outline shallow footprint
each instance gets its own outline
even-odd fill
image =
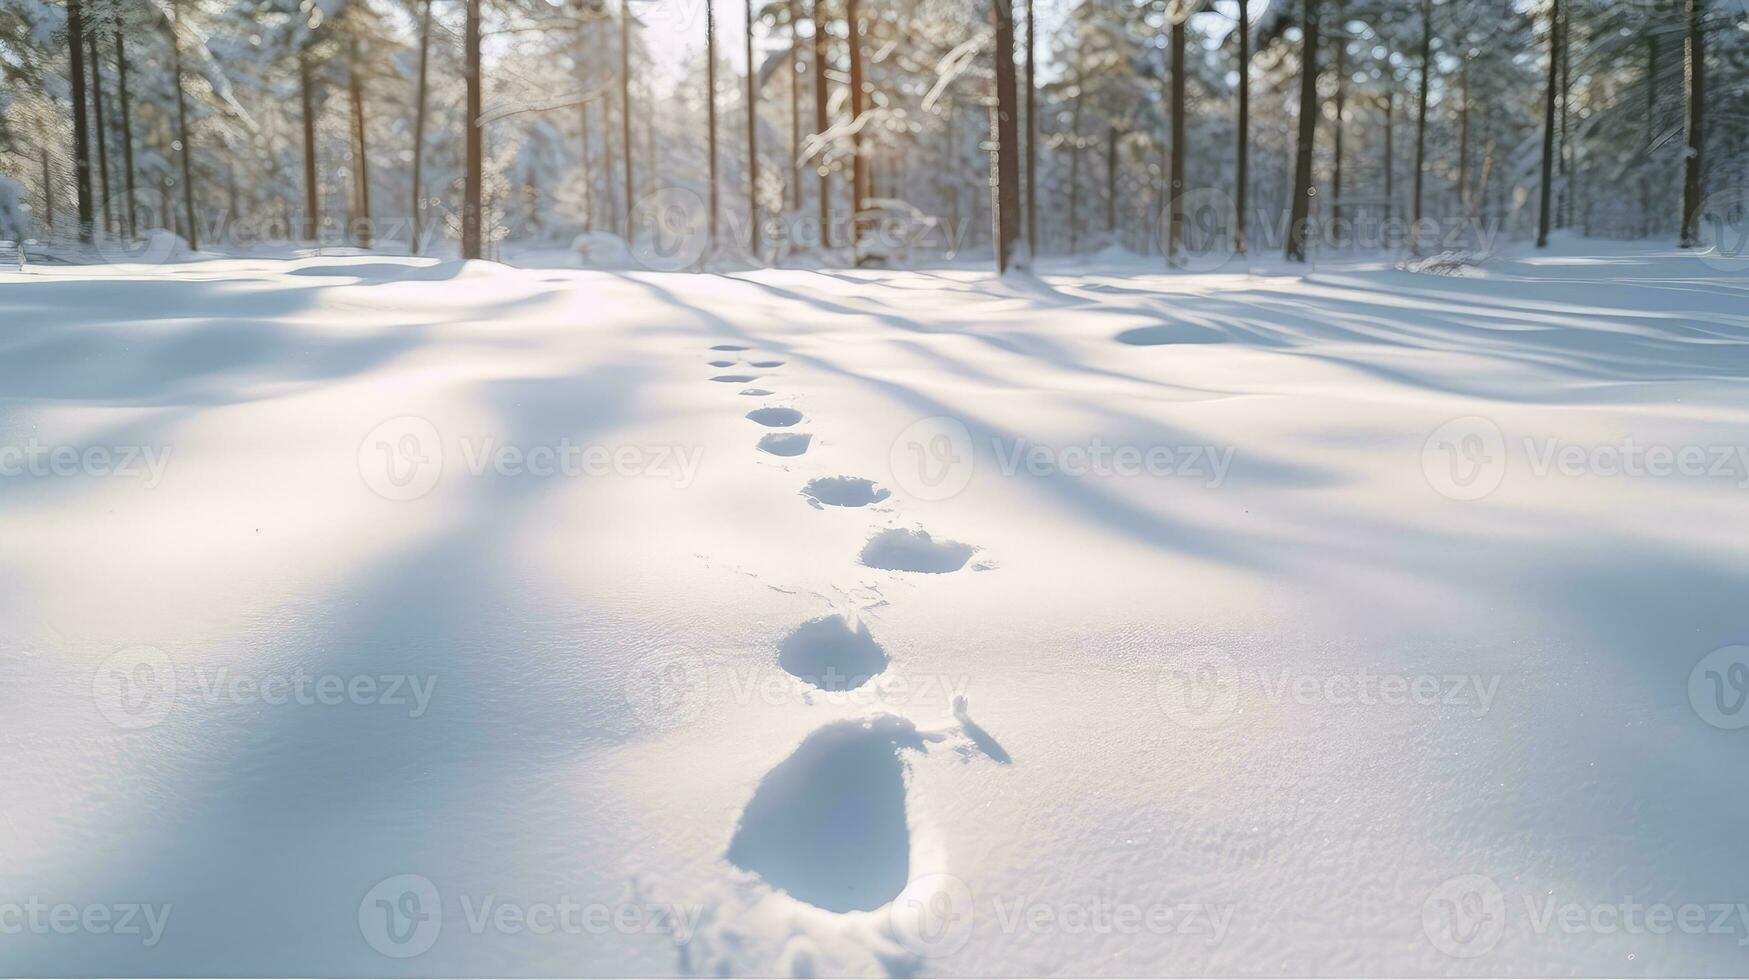
[[[707,362],[708,366],[719,368],[725,368],[734,366],[737,362],[734,360],[721,359],[723,360],[714,360]]]
[[[785,362],[781,360],[765,360],[763,361],[750,361],[749,364],[754,367],[761,368],[775,368],[783,365]]]
[[[931,573],[948,573],[962,568],[976,550],[972,546],[953,541],[933,539],[928,532],[920,530],[887,529],[870,538],[858,555],[862,564],[877,569]]]
[[[741,816],[725,857],[735,866],[758,875],[773,886],[810,905],[836,913],[875,910],[895,899],[907,885],[910,846],[903,773],[897,749],[922,746],[914,727],[902,719],[886,716],[866,722],[853,720],[829,724],[806,738],[793,754],[766,774]]]
[[[711,347],[709,350],[723,352],[741,352],[750,349],[746,346],[730,344],[720,344]]]
[[[777,456],[792,457],[801,455],[808,450],[811,439],[811,433],[775,432],[762,436],[758,443],[758,449]]]
[[[710,381],[721,383],[746,383],[757,379],[758,375],[730,374],[711,376]]]
[[[748,388],[740,391],[739,394],[746,396],[764,397],[774,393],[769,390],[758,388]]]
[[[809,621],[797,627],[779,644],[779,664],[787,672],[824,691],[847,691],[856,689],[884,670],[888,662],[887,653],[872,637],[866,625],[859,623],[853,628],[843,615],[833,615]]]
[[[869,479],[841,476],[812,479],[801,491],[817,506],[822,504],[843,507],[859,507],[884,500],[891,494],[886,489],[878,486]]]
[[[778,407],[763,407],[749,412],[745,417],[761,425],[771,427],[786,427],[795,425],[803,418],[802,413],[792,408]]]

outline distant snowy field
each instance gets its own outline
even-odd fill
[[[1357,262],[1168,275],[1140,265],[1060,265],[1002,282],[976,270],[678,274],[588,272],[361,256],[0,272],[0,973],[12,974],[303,975],[1730,975],[1749,958],[1749,413],[1749,263],[1568,241],[1550,255],[1519,251],[1453,277]]]

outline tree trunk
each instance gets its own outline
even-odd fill
[[[104,116],[101,68],[97,39],[98,29],[95,23],[87,35],[89,54],[91,62],[93,123],[99,168],[99,183],[104,232],[107,237],[114,227],[111,199],[112,193]]]
[[[360,68],[357,37],[350,39],[348,61],[348,84],[353,143],[355,148],[354,173],[354,233],[360,247],[368,249],[372,246],[372,238],[368,159],[363,84]]]
[[[304,241],[315,241],[319,224],[318,178],[316,164],[315,113],[311,62],[307,43],[299,52],[300,91],[302,108],[304,181],[305,198]]]
[[[51,168],[48,149],[45,145],[40,150],[42,176],[43,214],[46,221],[47,229],[52,231],[54,227],[54,206]]]
[[[994,124],[996,142],[994,216],[994,249],[998,273],[1005,272],[1016,257],[1016,247],[1020,239],[1020,201],[1018,143],[1017,83],[1014,59],[1015,45],[1012,0],[994,0],[993,5],[996,100]]]
[[[1561,73],[1561,88],[1559,114],[1559,142],[1557,161],[1560,182],[1556,228],[1567,228],[1571,222],[1571,183],[1569,179],[1571,150],[1569,135],[1571,111],[1570,36],[1572,12],[1570,5],[1563,8],[1559,24]]]
[[[633,159],[633,148],[629,101],[630,23],[629,0],[621,0],[619,52],[620,57],[619,102],[622,147],[623,187],[627,221],[626,241],[631,239],[631,214],[634,204]]]
[[[464,73],[466,88],[464,192],[462,213],[461,250],[463,260],[481,259],[482,255],[482,236],[483,136],[480,124],[482,108],[481,39],[481,0],[465,0]]]
[[[757,89],[759,73],[754,58],[754,42],[753,29],[755,21],[752,0],[744,0],[746,22],[745,33],[745,52],[747,67],[747,82],[746,103],[750,233],[751,251],[756,261],[760,260],[762,249],[758,194],[759,184]]]
[[[1347,81],[1346,20],[1343,7],[1339,5],[1337,12],[1337,23],[1332,38],[1336,49],[1335,66],[1336,85],[1335,96],[1335,118],[1333,130],[1333,168],[1330,202],[1332,224],[1340,223],[1342,210],[1345,115]]]
[[[78,234],[80,242],[92,243],[94,212],[92,194],[84,63],[84,42],[85,34],[80,0],[68,0],[67,13],[67,41],[70,58],[74,144],[75,174],[78,217]]]
[[[1646,106],[1644,147],[1643,153],[1649,157],[1656,139],[1656,117],[1658,101],[1658,87],[1657,78],[1659,46],[1657,33],[1650,33],[1647,39]],[[1641,175],[1642,237],[1649,237],[1652,233],[1652,218],[1654,211],[1651,161],[1647,159],[1641,163]]]
[[[423,208],[424,204],[422,174],[424,140],[428,97],[428,66],[432,0],[424,0],[421,11],[419,34],[419,55],[417,72],[415,122],[413,136],[411,220],[411,233],[410,252],[414,255],[421,254],[423,238]],[[587,103],[584,105],[584,168],[587,181]]]
[[[829,128],[827,80],[826,76],[827,40],[824,0],[812,0],[811,8],[813,24],[813,60],[815,119],[816,133],[824,133]],[[818,166],[818,205],[822,248],[831,248],[829,172],[823,157]]]
[[[796,0],[787,0],[787,9],[791,38],[788,60],[791,119],[791,141],[788,185],[790,192],[792,210],[799,212],[802,204],[801,189],[801,176],[799,167],[801,136],[799,26]]]
[[[1420,78],[1416,135],[1416,159],[1413,186],[1413,216],[1411,226],[1411,253],[1417,257],[1421,254],[1420,231],[1419,226],[1423,216],[1423,193],[1425,170],[1425,152],[1429,102],[1430,70],[1432,35],[1432,0],[1422,0],[1422,32]]]
[[[1027,0],[1025,26],[1026,64],[1024,106],[1026,125],[1024,172],[1026,223],[1029,261],[1037,252],[1037,185],[1036,168],[1037,162],[1036,79],[1035,10],[1037,0]]]
[[[1705,104],[1705,57],[1704,34],[1705,0],[1688,0],[1688,34],[1686,48],[1686,149],[1684,169],[1684,195],[1680,244],[1682,248],[1698,248],[1703,244],[1700,237]]]
[[[707,254],[715,252],[718,243],[720,206],[719,199],[718,142],[716,104],[716,66],[714,4],[713,0],[704,0],[705,12],[705,25],[707,148],[708,189],[707,194]]]
[[[1383,160],[1384,205],[1384,218],[1387,223],[1394,217],[1394,90],[1388,90],[1385,109]]]
[[[1171,139],[1169,183],[1167,261],[1169,265],[1177,265],[1181,258],[1184,219],[1182,199],[1186,189],[1185,171],[1186,157],[1185,136],[1186,126],[1186,27],[1182,20],[1172,24],[1170,42],[1172,64],[1171,83]]]
[[[1076,98],[1071,113],[1069,185],[1069,255],[1078,253],[1079,237],[1079,202],[1081,185],[1080,176],[1081,151],[1080,136],[1080,123],[1084,100]]]
[[[1235,237],[1236,255],[1245,256],[1248,247],[1246,229],[1249,183],[1249,114],[1250,92],[1249,74],[1250,50],[1248,0],[1238,0],[1238,30],[1239,36],[1237,148],[1235,182]]]
[[[866,208],[867,172],[860,121],[863,113],[863,75],[858,0],[846,0],[847,51],[849,66],[849,102],[852,125],[852,248],[860,243],[862,230],[860,217]]]
[[[1106,153],[1106,170],[1107,184],[1105,226],[1109,237],[1116,230],[1116,212],[1119,133],[1115,126],[1108,127]]]
[[[1313,153],[1319,102],[1317,94],[1317,57],[1320,27],[1320,0],[1304,0],[1301,81],[1295,172],[1290,209],[1289,229],[1285,255],[1289,261],[1305,262],[1307,258],[1307,240],[1310,222],[1310,206],[1315,190],[1313,170]]]
[[[124,172],[123,181],[127,200],[126,229],[130,240],[137,235],[137,223],[135,189],[135,177],[130,100],[127,81],[127,61],[122,31],[118,29],[115,34],[118,87]]]
[[[191,250],[199,251],[199,241],[195,207],[191,155],[191,141],[187,123],[187,101],[183,78],[180,47],[180,5],[176,0],[172,0],[171,44],[174,76],[177,100],[177,125],[180,144],[181,167],[183,176],[183,200],[187,226],[187,239]]]
[[[1548,72],[1545,99],[1543,148],[1540,183],[1539,226],[1536,247],[1545,249],[1549,242],[1552,205],[1551,196],[1556,122],[1555,111],[1560,64],[1560,40],[1561,0],[1552,0],[1549,25],[1550,41]]]
[[[1466,51],[1461,67],[1461,89],[1458,188],[1458,198],[1461,209],[1466,217],[1471,213],[1470,205],[1471,199],[1469,180],[1470,134],[1470,112],[1469,83],[1470,61],[1469,55]]]

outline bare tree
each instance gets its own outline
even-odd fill
[[[744,0],[745,18],[745,53],[747,69],[747,89],[746,96],[750,234],[751,253],[757,258],[762,248],[758,198],[759,168],[757,141],[757,90],[759,73],[754,58],[754,27],[755,19],[751,0]]]
[[[1702,245],[1700,233],[1705,102],[1705,53],[1704,36],[1705,0],[1688,0],[1688,33],[1686,45],[1685,95],[1687,104],[1686,123],[1686,149],[1684,167],[1684,196],[1680,244],[1682,248],[1696,248]]]
[[[80,241],[88,243],[92,242],[94,214],[91,183],[91,165],[87,116],[87,99],[85,86],[83,9],[80,0],[68,0],[66,30],[72,80],[72,98],[76,192],[78,215],[78,233]]]
[[[1238,98],[1237,145],[1235,183],[1235,239],[1236,253],[1242,256],[1247,254],[1246,222],[1247,218],[1249,173],[1250,31],[1249,0],[1238,0]]]
[[[420,17],[415,119],[413,135],[411,189],[411,232],[410,253],[420,255],[423,233],[422,219],[424,199],[422,173],[428,91],[429,42],[432,12],[431,7],[432,0],[423,0]],[[585,114],[584,135],[586,157],[587,123]]]
[[[816,133],[824,133],[828,128],[828,100],[826,70],[827,52],[827,38],[824,0],[812,0],[814,92]],[[828,169],[822,162],[818,170],[818,204],[822,247],[831,248],[829,176]]]
[[[116,57],[118,77],[118,88],[124,173],[124,184],[127,201],[126,226],[128,236],[132,239],[137,233],[137,220],[135,198],[135,178],[130,100],[127,79],[127,59],[123,37],[125,33],[118,28],[115,33]]]
[[[187,225],[187,239],[191,249],[198,250],[199,242],[194,199],[194,187],[191,157],[191,140],[187,122],[187,100],[183,77],[181,50],[181,4],[176,0],[171,0],[171,20],[170,27],[172,58],[177,104],[177,127],[180,145],[181,166],[183,177],[183,200]]]
[[[93,24],[87,35],[87,39],[91,64],[93,123],[99,168],[99,183],[104,233],[109,234],[114,227],[111,194],[110,172],[104,118],[103,91],[101,72],[101,59],[99,55],[97,39],[99,24]]]
[[[996,102],[992,127],[996,147],[994,197],[994,241],[997,270],[1004,273],[1013,261],[1020,234],[1017,85],[1014,57],[1015,45],[1012,0],[993,0]]]
[[[714,4],[712,0],[704,0],[706,45],[705,49],[708,183],[708,248],[714,252],[717,246],[719,231],[719,188],[716,98],[716,66]]]
[[[1549,59],[1545,103],[1544,133],[1540,185],[1538,248],[1546,248],[1549,242],[1552,202],[1551,194],[1554,160],[1554,146],[1556,126],[1555,110],[1559,80],[1561,0],[1552,0],[1549,21]]]
[[[464,74],[466,85],[464,192],[462,213],[461,246],[462,258],[472,260],[482,258],[482,227],[483,139],[480,122],[482,107],[481,42],[481,0],[465,0],[464,55]]]
[[[1416,132],[1416,159],[1413,183],[1413,213],[1410,238],[1412,254],[1419,256],[1421,252],[1420,225],[1423,215],[1423,193],[1426,164],[1425,158],[1429,100],[1432,38],[1432,0],[1422,0],[1422,36],[1420,50],[1420,78]]]
[[[1307,260],[1307,237],[1309,232],[1311,199],[1315,193],[1313,170],[1313,154],[1319,103],[1317,92],[1317,57],[1320,29],[1320,0],[1303,0],[1302,23],[1302,55],[1297,143],[1294,182],[1292,186],[1288,235],[1285,254],[1288,260],[1302,262]]]

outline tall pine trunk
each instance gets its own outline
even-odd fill
[[[758,194],[759,186],[757,91],[759,73],[754,60],[754,39],[753,30],[755,19],[751,0],[744,0],[745,19],[745,54],[747,66],[747,85],[746,98],[750,233],[751,251],[757,262],[762,250]]]
[[[1697,248],[1703,244],[1700,237],[1705,101],[1705,57],[1704,32],[1705,0],[1688,0],[1688,34],[1686,46],[1686,148],[1684,170],[1684,194],[1680,245],[1684,248]]]
[[[1383,141],[1383,176],[1384,218],[1387,223],[1394,217],[1395,209],[1395,163],[1394,159],[1395,137],[1394,113],[1395,109],[1395,92],[1388,90],[1386,95]]]
[[[310,46],[307,42],[300,50],[298,57],[299,65],[303,139],[303,168],[305,199],[305,211],[303,237],[307,242],[316,240],[320,219],[316,162],[315,107],[313,73],[310,56]]]
[[[180,2],[172,0],[171,44],[177,107],[177,126],[180,145],[181,166],[183,177],[183,201],[187,227],[187,239],[191,250],[199,250],[198,228],[196,224],[195,194],[191,158],[191,141],[187,123],[187,100],[183,78],[180,37]]]
[[[1315,190],[1313,170],[1313,154],[1319,103],[1317,92],[1317,56],[1320,32],[1320,0],[1304,0],[1301,80],[1295,172],[1290,209],[1288,236],[1285,252],[1287,260],[1301,262],[1307,261],[1307,239],[1310,229],[1310,206]]]
[[[1411,253],[1417,256],[1421,255],[1420,225],[1423,215],[1423,194],[1425,171],[1425,156],[1429,101],[1431,48],[1433,32],[1432,23],[1432,0],[1422,0],[1422,39],[1420,51],[1420,84],[1418,96],[1419,101],[1416,130],[1416,158],[1413,185],[1413,216],[1411,226]]]
[[[632,237],[631,212],[634,206],[633,147],[629,100],[630,30],[630,15],[629,0],[621,0],[619,23],[619,53],[620,57],[619,102],[624,197],[627,223],[626,238],[629,243]]]
[[[1649,158],[1656,139],[1656,116],[1658,105],[1658,35],[1652,31],[1647,38],[1647,55],[1644,154]],[[1647,159],[1641,163],[1640,183],[1642,215],[1642,237],[1650,237],[1653,227],[1652,223],[1654,211],[1651,161]]]
[[[115,34],[119,102],[124,173],[123,178],[127,205],[126,218],[126,231],[130,239],[137,235],[136,179],[134,165],[130,99],[127,78],[127,60],[122,31],[118,29]]]
[[[1027,0],[1025,26],[1026,64],[1024,106],[1026,125],[1024,172],[1026,224],[1029,258],[1037,254],[1037,182],[1036,171],[1037,159],[1036,78],[1035,11],[1037,0]]]
[[[465,0],[464,73],[466,87],[464,128],[465,136],[464,195],[462,214],[461,251],[463,259],[480,259],[482,255],[482,231],[483,139],[480,124],[482,108],[481,37],[480,0]]]
[[[93,239],[94,209],[92,195],[87,114],[88,109],[85,84],[83,11],[80,0],[68,0],[67,13],[67,39],[72,80],[72,101],[76,192],[78,215],[78,234],[80,241],[89,244]]]
[[[1552,0],[1549,24],[1549,45],[1548,70],[1544,111],[1544,133],[1540,183],[1539,222],[1537,248],[1544,248],[1548,246],[1552,213],[1552,181],[1554,162],[1556,119],[1555,111],[1560,67],[1560,42],[1561,0]]]
[[[707,119],[707,169],[708,175],[707,204],[708,250],[713,253],[718,245],[720,204],[719,197],[718,141],[716,102],[716,66],[714,4],[713,0],[705,0],[706,115]]]
[[[1341,221],[1342,207],[1346,94],[1347,88],[1347,40],[1345,10],[1340,4],[1337,11],[1337,25],[1332,37],[1336,51],[1335,62],[1335,117],[1333,129],[1333,172],[1331,182],[1331,220],[1333,225]]]
[[[353,170],[354,176],[354,234],[360,247],[368,249],[372,244],[372,237],[368,157],[363,82],[360,72],[359,45],[356,36],[349,41],[348,58],[348,88],[352,134],[355,157]]]
[[[796,0],[787,0],[787,13],[790,30],[790,47],[788,57],[791,130],[789,176],[788,180],[792,210],[799,211],[802,205],[801,178],[799,167],[801,135],[799,26]]]
[[[1182,19],[1171,24],[1170,49],[1172,62],[1171,79],[1171,138],[1169,183],[1167,261],[1169,265],[1178,265],[1181,256],[1184,219],[1182,199],[1186,189],[1185,171],[1186,161],[1185,133],[1186,129],[1186,27]]]
[[[852,124],[852,249],[860,243],[862,231],[861,216],[866,208],[867,180],[867,166],[864,154],[864,145],[860,122],[863,110],[863,75],[858,0],[846,0],[846,30],[849,71],[849,101]]]
[[[998,273],[1006,271],[1015,258],[1016,246],[1020,239],[1020,206],[1018,150],[1017,83],[1014,59],[1015,45],[1012,0],[993,0],[996,102],[993,126],[996,146],[994,212],[994,249]]]
[[[1118,178],[1118,160],[1119,132],[1115,126],[1109,126],[1107,134],[1106,157],[1106,184],[1107,182],[1105,225],[1109,237],[1116,230],[1116,209]]]
[[[1236,167],[1235,178],[1235,251],[1240,256],[1247,254],[1248,245],[1246,231],[1249,183],[1249,115],[1250,93],[1249,67],[1250,63],[1250,24],[1248,0],[1238,0],[1238,22],[1237,29],[1239,36],[1238,75],[1238,103]]]
[[[1461,95],[1458,180],[1458,202],[1463,213],[1467,218],[1471,212],[1471,200],[1469,176],[1470,144],[1470,88],[1469,84],[1470,58],[1466,51],[1460,70]]]
[[[423,219],[424,202],[422,170],[428,93],[428,67],[432,0],[423,0],[420,19],[418,59],[411,184],[411,233],[410,252],[415,255],[421,254],[423,240]],[[585,179],[587,180],[587,120],[585,103],[585,113],[583,126]]]
[[[827,39],[824,0],[812,0],[811,9],[813,25],[813,86],[816,133],[824,133],[829,127],[826,67],[827,55]],[[818,203],[822,248],[831,248],[830,201],[829,173],[823,157],[818,166]]]
[[[111,200],[112,195],[104,113],[101,65],[97,41],[98,27],[94,24],[87,36],[91,63],[93,123],[99,168],[99,183],[104,232],[106,236],[112,232],[114,224]]]

